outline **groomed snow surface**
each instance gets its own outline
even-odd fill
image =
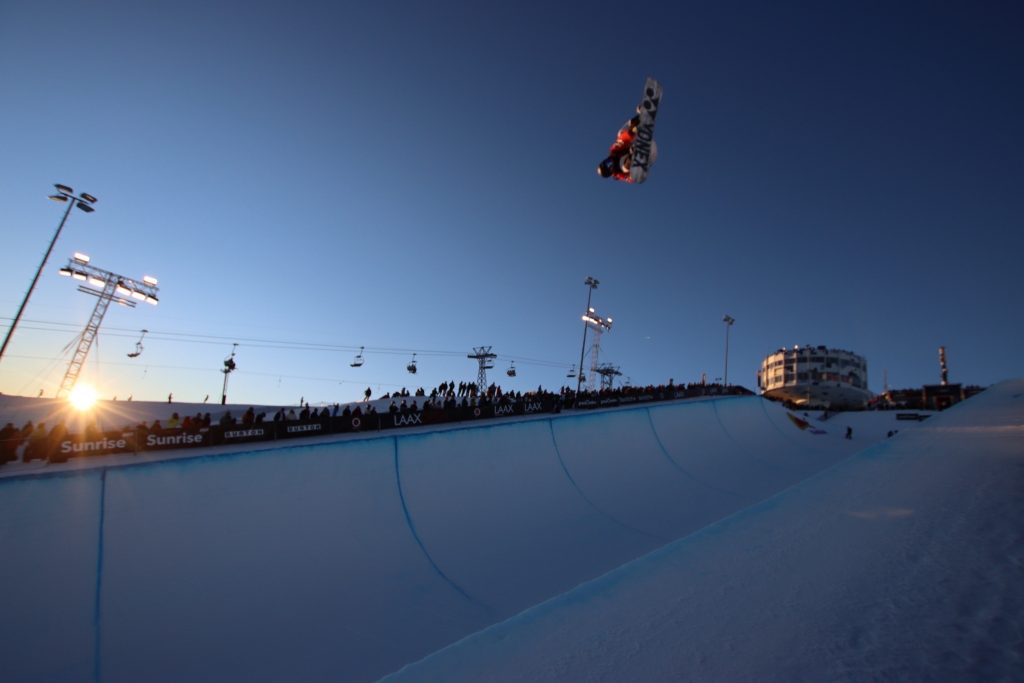
[[[799,430],[782,408],[755,397],[727,397],[338,441],[0,478],[0,586],[0,648],[5,680],[94,681],[267,680],[401,681],[566,680],[1015,680],[1024,668],[1024,381],[1014,379],[921,423],[894,423],[894,414],[839,415],[815,424],[828,434]],[[842,439],[846,424],[854,424],[854,439]]]

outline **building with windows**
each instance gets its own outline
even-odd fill
[[[850,351],[828,348],[824,346],[795,346],[790,349],[782,348],[764,358],[758,374],[758,386],[762,395],[767,398],[789,402],[806,407],[839,409],[863,407],[872,397],[867,385],[867,364],[864,358]]]

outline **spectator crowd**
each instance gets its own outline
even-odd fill
[[[269,422],[278,425],[324,423],[334,418],[344,418],[347,425],[360,424],[360,418],[382,415],[417,416],[416,424],[465,419],[466,415],[481,416],[481,408],[508,408],[530,404],[547,406],[546,410],[556,412],[566,409],[621,405],[641,401],[654,401],[731,394],[748,394],[752,393],[741,387],[706,384],[677,385],[670,379],[666,385],[630,386],[578,392],[573,387],[563,386],[556,394],[539,387],[529,392],[505,391],[493,382],[482,391],[472,382],[443,382],[429,392],[420,387],[411,393],[405,388],[372,400],[372,389],[367,388],[362,402],[352,404],[312,407],[306,402],[298,407],[280,407],[268,421],[267,412],[250,407],[237,417],[227,409],[217,418],[216,425],[220,430],[261,426]],[[145,435],[196,434],[209,431],[215,422],[210,412],[182,416],[175,411],[168,419],[129,425],[113,432],[100,430],[95,421],[88,424],[82,433],[71,435],[62,421],[49,425],[41,421],[37,425],[30,420],[19,428],[9,421],[0,431],[0,465],[11,462],[48,461],[69,438],[79,442],[106,443],[120,432],[132,432]],[[429,418],[434,414],[448,413],[448,420]],[[512,414],[511,410],[496,410],[488,415]]]

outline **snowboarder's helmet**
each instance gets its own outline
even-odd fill
[[[598,175],[604,178],[612,177],[611,176],[613,172],[613,160],[609,159],[605,159],[598,165],[597,170]]]

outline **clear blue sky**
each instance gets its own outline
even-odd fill
[[[8,2],[0,4],[0,322],[9,325],[62,213],[47,197],[56,181],[99,197],[95,214],[74,212],[0,367],[2,393],[53,396],[71,356],[64,348],[86,324],[94,302],[55,272],[76,249],[115,273],[161,278],[160,306],[111,309],[82,376],[105,396],[192,401],[220,397],[222,360],[240,343],[228,398],[235,403],[355,400],[368,384],[377,393],[476,377],[471,347],[490,344],[500,357],[491,375],[507,388],[558,387],[580,355],[587,275],[601,279],[592,303],[616,322],[600,354],[635,384],[711,380],[723,374],[725,312],[737,318],[730,337],[729,380],[753,388],[760,359],[780,346],[811,343],[850,349],[867,356],[871,388],[916,386],[939,381],[937,347],[946,345],[952,381],[987,384],[1022,373],[1023,317],[1024,115],[1024,8],[1013,2],[514,3],[434,2]],[[638,187],[599,179],[593,169],[636,104],[648,73],[663,81],[665,96],[656,134],[661,156],[647,183]],[[150,330],[142,357],[127,359],[142,328]],[[362,369],[348,366],[360,345],[367,348]],[[404,372],[414,350],[421,372]],[[503,374],[513,358],[519,372],[514,381]]]

